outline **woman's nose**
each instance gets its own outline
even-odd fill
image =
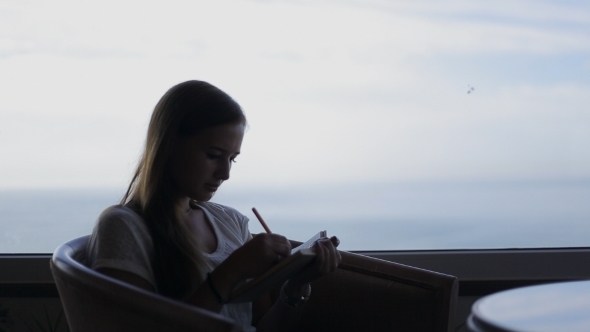
[[[220,179],[224,181],[229,179],[230,175],[231,165],[231,161],[228,161],[224,162],[220,162],[215,174],[216,178]]]

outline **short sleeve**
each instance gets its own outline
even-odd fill
[[[240,213],[238,213],[241,220],[240,224],[241,230],[242,235],[243,233],[243,243],[244,243],[251,239],[251,233],[250,233],[248,224],[250,219]]]
[[[123,206],[112,206],[104,211],[99,218],[91,236],[87,249],[88,264],[92,269],[109,268],[120,270],[134,274],[150,282],[155,289],[157,289],[152,266],[154,254],[153,243],[149,231],[142,218],[130,209]]]

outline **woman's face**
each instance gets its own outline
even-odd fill
[[[173,152],[170,168],[173,184],[179,195],[200,201],[209,201],[223,181],[229,179],[231,166],[240,151],[245,129],[244,124],[226,124],[209,128],[196,135],[180,141],[180,143]]]

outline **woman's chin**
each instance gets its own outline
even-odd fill
[[[216,192],[208,192],[204,193],[200,193],[197,195],[193,195],[192,194],[191,199],[195,200],[199,202],[207,202],[212,199],[215,193]]]

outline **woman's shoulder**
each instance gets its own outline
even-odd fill
[[[145,229],[146,227],[145,223],[140,215],[132,209],[126,206],[122,205],[114,205],[107,208],[102,212],[98,218],[96,227],[99,229],[127,228],[138,229]]]
[[[140,220],[142,219],[140,215],[132,209],[124,205],[112,205],[103,210],[99,217],[99,222],[105,220],[123,219],[128,220],[126,219]]]

